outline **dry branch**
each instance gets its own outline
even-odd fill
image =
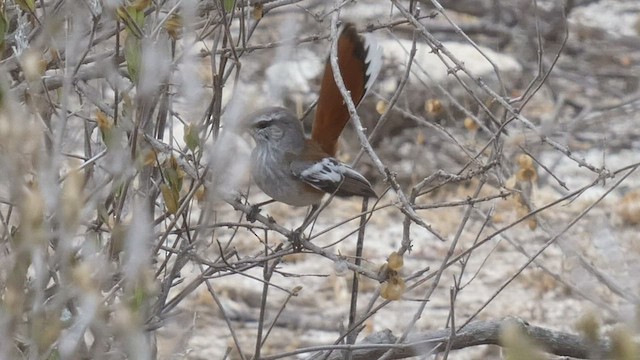
[[[569,333],[532,325],[518,318],[510,317],[501,320],[479,321],[473,322],[456,332],[455,337],[451,338],[451,329],[445,329],[411,334],[404,342],[396,344],[397,338],[388,330],[383,331],[370,335],[357,345],[364,347],[369,344],[382,345],[389,345],[390,359],[400,359],[440,352],[448,346],[453,350],[457,350],[482,345],[496,345],[501,346],[501,331],[506,325],[514,323],[518,325],[519,329],[539,346],[547,352],[554,355],[585,359],[596,353],[607,354],[611,353],[611,343],[607,340],[603,340],[598,344],[594,344],[581,336]],[[388,350],[383,348],[363,348],[352,351],[354,360],[376,359]],[[341,359],[341,355],[337,353],[328,358],[334,360]]]

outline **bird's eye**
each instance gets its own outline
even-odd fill
[[[269,126],[270,122],[265,120],[264,121],[260,121],[256,123],[255,127],[258,129],[263,129]]]

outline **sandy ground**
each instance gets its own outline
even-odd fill
[[[548,239],[562,232],[569,223],[601,195],[604,187],[597,187],[573,201],[566,201],[540,216],[540,225],[534,230],[522,224],[491,240],[472,253],[462,277],[462,288],[457,295],[455,306],[456,323],[461,323],[490,301],[475,319],[496,319],[516,315],[533,324],[575,333],[574,325],[584,315],[595,311],[606,323],[634,318],[634,307],[610,291],[579,263],[578,256],[582,256],[630,293],[637,294],[637,284],[634,277],[638,270],[638,246],[635,240],[636,228],[623,220],[626,213],[640,214],[636,203],[626,204],[622,191],[614,192],[566,232],[538,258],[540,262],[550,274],[534,265],[529,266],[492,300],[499,287],[512,276],[527,262],[527,258],[512,244],[520,245],[530,254],[537,252]],[[294,276],[274,275],[270,283],[290,290],[302,285],[300,293],[288,303],[281,317],[281,325],[274,328],[265,345],[263,355],[333,342],[347,318],[350,290],[347,277],[336,275],[333,263],[315,254],[291,255],[279,267],[280,272]],[[233,346],[227,325],[205,287],[201,287],[181,308],[180,314],[160,333],[162,352],[192,359],[220,358],[228,346]],[[213,280],[212,285],[221,299],[228,316],[245,321],[231,321],[245,353],[250,355],[254,346],[262,287],[260,281],[237,274]],[[412,226],[413,251],[405,257],[404,276],[429,267],[434,270],[439,267],[461,222],[464,208],[449,208],[421,212],[425,219],[450,241],[443,243],[437,241],[430,233],[416,226]],[[366,265],[376,270],[399,245],[402,237],[402,217],[397,209],[390,207],[375,212],[368,226],[364,255]],[[393,302],[368,318],[364,334],[389,328],[396,334],[403,333],[432,282],[428,281],[403,295],[403,300]],[[455,265],[447,269],[416,326],[416,331],[445,328],[450,312],[450,288],[461,272],[461,265]],[[511,219],[515,215],[507,200],[477,206],[462,233],[455,254],[473,245],[488,208],[495,207],[495,214]],[[360,202],[353,200],[335,200],[316,224],[316,231],[320,231],[358,212]],[[302,221],[304,213],[301,209],[292,212],[283,205],[271,205],[268,212],[291,228]],[[455,352],[455,359],[482,359],[499,358],[497,348],[487,347]],[[547,184],[534,189],[534,204],[541,206],[560,197],[554,186]],[[242,255],[250,255],[261,249],[255,237],[239,235],[232,241]],[[319,244],[331,244],[356,228],[353,221],[313,241]],[[282,290],[270,288],[267,319],[273,318],[287,296]],[[426,203],[462,199],[472,194],[472,189],[460,188],[434,198],[422,199]],[[364,279],[359,304],[361,309],[366,306],[379,286],[376,282]],[[332,248],[336,253],[353,254],[354,235]],[[490,221],[480,238],[509,223]],[[625,186],[636,189],[640,178],[633,174]],[[252,269],[245,274],[262,279],[262,269]],[[229,235],[222,232],[215,237],[222,241]],[[182,273],[186,278],[198,274],[195,268],[192,273]],[[613,312],[603,310],[598,303],[606,304]],[[381,199],[381,204],[388,204],[393,196]],[[269,241],[281,241],[275,234]],[[215,249],[211,247],[211,258],[215,258]],[[559,277],[563,282],[556,281],[552,275]]]

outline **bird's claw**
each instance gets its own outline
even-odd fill
[[[257,217],[261,210],[259,206],[255,205],[252,205],[249,211],[246,215],[246,219],[251,223],[254,223],[257,219]]]
[[[303,228],[299,228],[291,232],[290,239],[291,243],[293,247],[293,251],[297,253],[301,252],[304,248],[302,240],[303,234]]]

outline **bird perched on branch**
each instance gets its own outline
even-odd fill
[[[251,156],[252,177],[260,189],[275,200],[294,206],[317,205],[326,193],[338,196],[378,197],[367,179],[349,166],[335,159],[338,139],[350,117],[348,109],[335,81],[329,58],[325,66],[311,138],[305,136],[301,121],[288,109],[280,107],[271,107],[259,110],[246,117],[244,123],[256,143]],[[338,40],[337,59],[341,75],[354,103],[359,104],[379,73],[381,65],[381,51],[368,40],[358,34],[354,25],[349,22],[342,27]]]

